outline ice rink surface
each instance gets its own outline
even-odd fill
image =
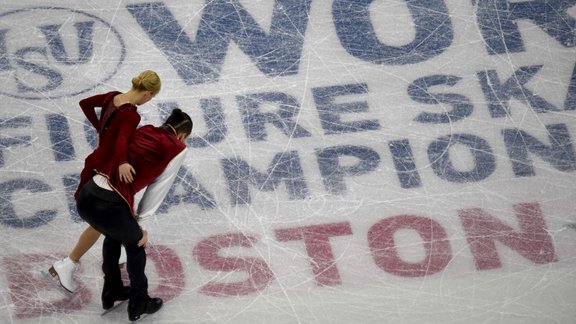
[[[84,257],[76,277],[80,289],[72,298],[59,293],[41,274],[55,260],[69,253],[86,224],[78,217],[72,197],[84,159],[95,145],[95,135],[77,104],[83,98],[110,90],[129,91],[130,79],[146,68],[157,71],[164,84],[159,96],[139,108],[143,124],[159,124],[171,109],[179,106],[193,117],[195,126],[184,165],[150,228],[147,270],[151,295],[164,298],[165,308],[141,322],[154,323],[576,323],[576,0],[360,0],[66,1],[0,0],[0,323],[127,323],[126,305],[101,318],[101,240]]]

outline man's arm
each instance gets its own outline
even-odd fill
[[[143,196],[139,203],[137,211],[138,217],[138,221],[142,229],[146,229],[144,223],[148,222],[151,217],[160,206],[171,187],[185,158],[187,148],[186,148],[171,160],[160,176],[159,176],[147,187]]]

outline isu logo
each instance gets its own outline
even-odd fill
[[[0,13],[0,78],[3,82],[0,94],[27,99],[51,99],[76,95],[92,89],[112,77],[117,71],[125,58],[125,46],[120,34],[107,22],[91,14],[66,8],[36,7]]]

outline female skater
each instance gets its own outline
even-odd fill
[[[132,87],[128,92],[124,93],[116,91],[100,94],[81,100],[79,104],[86,117],[97,131],[97,148],[85,159],[85,164],[75,196],[76,198],[79,191],[94,173],[94,163],[103,158],[110,158],[117,166],[120,180],[128,183],[133,181],[134,169],[127,161],[126,156],[129,140],[132,136],[141,119],[137,111],[137,106],[144,104],[151,100],[161,89],[161,80],[154,71],[147,70],[132,79]],[[75,246],[67,258],[57,261],[49,268],[49,272],[56,281],[66,290],[72,293],[76,290],[73,276],[78,266],[80,258],[94,245],[100,236],[99,232],[89,226],[80,236]],[[96,111],[97,107],[101,108],[99,119]]]

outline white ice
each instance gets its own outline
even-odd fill
[[[126,305],[101,318],[101,239],[83,258],[76,279],[80,287],[72,298],[56,290],[42,274],[53,261],[69,253],[86,224],[78,219],[70,196],[86,155],[90,153],[93,134],[77,103],[85,97],[113,90],[128,91],[131,78],[147,68],[162,76],[163,89],[153,100],[139,108],[143,124],[159,124],[171,108],[180,107],[193,117],[195,125],[188,155],[172,191],[150,227],[147,269],[150,295],[163,297],[165,306],[142,321],[148,323],[575,323],[576,315],[576,1],[552,1],[296,0],[126,1],[0,0],[0,323],[110,323],[127,322]]]

